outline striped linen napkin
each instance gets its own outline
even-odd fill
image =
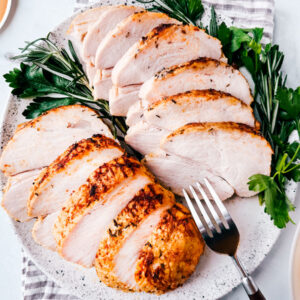
[[[214,6],[218,15],[223,15],[232,19],[233,25],[241,28],[264,27],[264,42],[266,43],[272,40],[274,23],[274,0],[203,0],[203,3]],[[23,289],[24,300],[44,300],[48,299],[63,300],[77,300],[78,298],[69,294],[69,293],[57,285],[38,269],[23,250],[22,287]],[[80,10],[98,2],[97,0],[75,0],[74,11]]]

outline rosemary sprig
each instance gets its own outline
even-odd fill
[[[21,54],[12,58],[21,61],[20,68],[16,68],[3,76],[13,89],[12,93],[21,98],[26,98],[34,100],[27,106],[23,114],[26,118],[34,118],[46,111],[52,108],[64,105],[69,105],[79,103],[90,107],[98,111],[100,115],[111,129],[115,137],[122,139],[120,135],[125,135],[127,130],[127,126],[124,118],[120,117],[111,116],[107,100],[94,100],[91,87],[89,85],[87,77],[78,58],[71,42],[68,42],[68,51],[63,48],[59,48],[51,39],[51,33],[45,38],[41,38],[27,44],[26,47],[20,49]]]
[[[204,12],[204,8],[201,1],[197,0],[137,0],[137,2],[149,5],[148,10],[159,11],[167,14],[171,17],[176,19],[186,24],[192,24],[196,26],[200,26],[201,19]]]

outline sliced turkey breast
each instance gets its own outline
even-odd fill
[[[144,105],[152,103],[167,96],[171,96],[180,93],[192,90],[214,89],[220,91],[228,93],[246,103],[247,104],[251,104],[253,98],[247,81],[240,71],[225,63],[214,59],[206,58],[200,58],[180,65],[170,67],[159,72],[144,83],[140,90],[139,96],[143,101]]]
[[[140,86],[141,85],[131,85],[126,87],[120,88],[113,86],[112,87],[109,92],[109,102],[110,112],[112,115],[121,116],[126,116],[129,109],[129,108],[137,102],[139,98],[138,97]]]
[[[30,219],[27,213],[27,201],[29,197],[31,188],[33,184],[35,179],[43,169],[36,169],[34,170],[18,174],[17,175],[8,177],[8,180],[4,189],[2,199],[2,205],[3,207],[11,217],[17,221],[24,222]]]
[[[108,34],[106,36],[98,47],[96,55],[95,66],[102,69],[111,68],[115,66],[118,61],[132,45],[141,39],[145,35],[151,31],[154,28],[161,24],[179,24],[180,22],[176,20],[171,18],[165,14],[156,12],[143,11],[129,16],[119,24]]]
[[[25,124],[17,129],[14,135],[3,150],[0,161],[0,169],[7,175],[14,175],[29,170],[38,169],[49,165],[57,156],[65,151],[67,147],[82,139],[90,137],[96,134],[101,134],[109,137],[113,137],[107,126],[102,121],[97,113],[93,110],[85,106],[79,105],[73,105],[71,106],[64,106],[53,109]]]
[[[208,35],[202,30],[195,26],[189,25],[163,24],[154,29],[141,40],[133,45],[117,63],[112,73],[112,80],[114,85],[119,86],[124,86],[134,84],[142,83],[148,79],[163,68],[169,67],[175,65],[200,57],[209,57],[226,61],[222,52],[222,46],[219,40]]]
[[[37,221],[35,223],[32,230],[32,235],[35,242],[49,250],[56,251],[56,242],[53,235],[53,230],[54,224],[56,221],[60,212],[61,211],[57,211],[57,212],[50,214],[46,217],[39,217]]]
[[[173,131],[186,124],[196,122],[231,122],[242,123],[254,127],[255,121],[251,107],[245,104],[239,100],[227,94],[211,90],[207,90],[199,91],[197,90],[165,98],[149,107],[142,115],[141,121],[130,127],[125,138],[126,142],[137,151],[144,155],[152,152],[156,152],[159,148],[161,140]]]
[[[83,42],[83,54],[85,59],[90,60],[94,62],[95,57],[97,49],[99,45],[108,33],[109,32],[116,27],[116,25],[129,16],[136,12],[143,10],[143,8],[139,7],[121,5],[119,6],[111,6],[107,9],[97,18],[96,22],[92,24],[89,28],[85,38]]]
[[[102,69],[112,69],[118,61],[132,45],[140,39],[151,30],[158,25],[165,23],[179,23],[178,21],[169,17],[165,14],[146,11],[142,11],[131,15],[117,25],[114,29],[110,31],[99,45],[97,50],[95,62],[96,67]],[[94,80],[94,95],[96,99],[101,98],[108,99],[108,94],[109,90],[112,86],[111,80],[106,79],[105,82]]]
[[[134,276],[140,291],[153,292],[160,294],[178,287],[182,285],[195,269],[204,250],[204,243],[194,222],[188,210],[180,204],[176,202],[171,209],[166,210],[162,216],[160,221],[148,239],[139,255]]]
[[[249,191],[247,183],[253,174],[261,174],[270,175],[271,158],[273,152],[268,142],[252,128],[246,125],[227,122],[228,123],[195,123],[186,125],[176,130],[161,142],[161,147],[166,153],[175,155],[198,162],[201,166],[201,170],[212,170],[218,176],[225,179],[233,188],[238,196],[243,197],[247,197],[254,196],[255,192]]]
[[[108,100],[109,98],[109,92],[112,86],[112,83],[110,75],[108,78],[103,76],[102,72],[103,71],[98,69],[95,75],[94,74],[93,85],[94,89],[93,90],[93,95],[94,99],[103,99]]]
[[[100,166],[122,155],[125,151],[113,140],[101,135],[96,135],[91,138],[82,140],[71,146],[53,162],[36,178],[35,183],[32,188],[28,203],[28,215],[35,217],[42,216],[58,211],[69,198],[72,193],[85,183],[90,174]]]
[[[136,159],[124,156],[103,165],[91,174],[86,183],[77,192],[73,193],[67,204],[62,210],[54,227],[54,232],[58,247],[59,252],[65,259],[82,265],[88,267],[92,266],[101,240],[108,227],[114,219],[137,193],[148,184],[154,182],[153,177],[146,170]]]
[[[232,122],[245,124],[251,127],[255,127],[256,122],[254,117],[252,108],[229,94],[213,90],[195,90],[167,97],[160,101],[156,102],[147,109],[144,113],[144,119],[149,123],[159,127],[171,130],[176,129],[188,123],[201,122]]]
[[[160,141],[165,137],[169,135],[172,131],[162,128],[157,127],[148,123],[144,121],[141,121],[136,124],[128,129],[125,139],[126,143],[138,152],[144,155],[158,150],[160,145]]]
[[[82,56],[86,63],[86,67],[87,75],[89,79],[90,85],[94,87],[93,95],[95,99],[108,99],[108,92],[112,84],[111,79],[107,80],[99,80],[99,76],[97,76],[98,68],[95,67],[95,57],[97,49],[99,45],[107,34],[120,22],[125,18],[134,13],[143,10],[142,8],[138,7],[128,6],[123,5],[119,6],[111,6],[103,12],[103,14],[98,18],[96,22],[91,25],[83,42],[82,51],[83,52]]]
[[[174,204],[174,195],[170,192],[162,188],[160,185],[151,183],[139,191],[136,195],[119,214],[110,225],[101,241],[96,257],[96,268],[100,280],[113,287],[118,287],[129,288],[127,283],[121,280],[119,273],[122,272],[121,267],[116,261],[117,259],[117,254],[120,258],[120,252],[127,241],[136,231],[144,221],[146,218],[150,218],[152,224],[157,223],[160,219],[161,213]],[[132,263],[127,266],[124,271],[128,273],[128,269],[134,271],[134,264],[137,258],[133,257],[133,253],[138,253],[146,241],[142,240],[142,244],[138,247],[137,243],[132,243],[133,252],[131,252],[129,256],[131,258]],[[142,237],[145,232],[136,235]],[[151,232],[146,235],[146,240],[152,232]],[[158,219],[153,214],[158,215]]]
[[[173,194],[165,190],[157,184],[150,184],[138,193],[119,214],[111,224],[100,244],[95,261],[96,270],[100,280],[109,286],[129,291],[142,291],[160,293],[176,288],[180,284],[193,272],[203,251],[203,242],[188,211],[180,205],[174,204],[174,198]]]
[[[190,184],[198,182],[203,183],[203,178],[207,178],[215,189],[221,200],[224,200],[231,197],[234,193],[233,188],[225,180],[214,173],[214,170],[205,169],[197,162],[179,156],[167,154],[161,150],[147,155],[146,155],[143,161],[149,169],[163,185],[171,189],[177,195],[183,196],[182,191],[183,188],[188,190]]]
[[[77,42],[82,43],[84,40],[89,28],[91,24],[95,23],[107,9],[111,9],[110,8],[109,6],[100,6],[102,7],[98,7],[91,9],[89,9],[79,14],[73,19],[67,32],[67,33],[72,35],[77,41]]]
[[[220,59],[226,61],[223,55],[220,41],[208,35],[202,30],[197,27],[190,25],[180,25],[164,24],[154,29],[143,39],[132,46],[117,63],[112,72],[112,77],[114,92],[110,94],[110,105],[112,113],[117,111],[117,106],[122,107],[122,111],[128,111],[129,107],[138,100],[138,97],[130,98],[125,94],[123,98],[119,89],[131,85],[137,86],[136,91],[136,94],[140,87],[138,85],[143,83],[160,70],[168,67],[201,57],[211,57],[215,59]],[[115,115],[125,115],[120,113]]]

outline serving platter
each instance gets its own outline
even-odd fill
[[[58,284],[66,289],[72,294],[84,299],[124,299],[124,293],[107,287],[99,281],[94,269],[85,269],[81,267],[67,262],[54,253],[39,246],[34,242],[31,236],[31,229],[34,221],[23,223],[12,221],[15,231],[27,253],[42,271]],[[259,204],[257,197],[242,199],[235,197],[226,201],[226,206],[237,224],[241,235],[241,240],[238,254],[249,273],[253,272],[266,256],[276,241],[280,232],[272,223]],[[207,248],[195,272],[183,286],[158,298],[163,299],[216,299],[225,295],[240,283],[240,277],[229,257],[214,254]],[[22,112],[27,104],[26,100],[19,100],[11,96],[8,102],[1,130],[1,150],[12,135],[17,125],[25,121]],[[70,23],[75,16],[71,16],[53,30],[53,36],[58,44],[65,45],[68,38],[65,34]],[[156,299],[158,296],[142,293],[126,294],[126,299]],[[289,198],[294,200],[296,192],[296,184],[288,184],[287,189]],[[124,4],[124,1],[100,1],[101,5]],[[204,16],[203,23],[208,24],[208,16]],[[5,179],[1,174],[1,185],[5,185]],[[126,1],[126,3],[136,5],[135,1]],[[231,21],[227,19],[223,20],[227,23]]]

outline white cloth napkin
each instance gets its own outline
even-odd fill
[[[203,3],[214,6],[218,15],[225,15],[232,19],[234,26],[245,28],[260,27],[264,27],[264,42],[268,42],[271,41],[273,35],[274,19],[274,0],[203,0]],[[23,289],[24,300],[44,300],[48,299],[63,300],[77,300],[78,298],[70,294],[51,280],[41,271],[34,264],[23,251],[22,287]],[[100,1],[98,0],[75,0],[74,11],[86,9],[85,8]]]

